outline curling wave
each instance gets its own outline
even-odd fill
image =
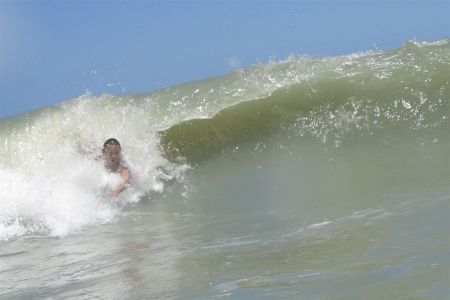
[[[394,142],[398,137],[407,136],[417,143],[436,143],[447,150],[449,144],[450,116],[450,46],[447,39],[432,43],[410,42],[399,49],[384,53],[367,53],[317,59],[305,57],[259,65],[221,77],[174,87],[154,93],[116,97],[108,94],[97,96],[87,94],[54,107],[0,121],[0,240],[7,240],[29,233],[64,235],[92,225],[113,221],[126,204],[163,192],[166,184],[173,179],[182,179],[188,166],[199,164],[221,155],[242,144],[263,142],[274,135],[282,135],[308,143],[316,143],[345,149],[347,144],[364,140]],[[118,180],[106,171],[97,159],[102,142],[110,137],[116,137],[121,141],[125,158],[133,173],[133,186],[116,202],[104,197],[104,191]]]

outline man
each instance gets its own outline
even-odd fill
[[[111,138],[104,142],[103,149],[103,155],[105,160],[106,166],[111,172],[117,173],[121,176],[123,180],[121,184],[120,184],[110,192],[107,194],[112,197],[117,197],[119,193],[120,193],[128,187],[130,182],[131,176],[129,169],[122,164],[121,153],[121,148],[120,144],[117,139]]]

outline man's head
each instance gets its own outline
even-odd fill
[[[103,154],[105,158],[107,166],[112,170],[116,170],[119,168],[121,160],[121,148],[120,144],[117,139],[111,138],[106,141],[105,142],[103,146]]]

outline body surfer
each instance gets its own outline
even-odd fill
[[[109,192],[108,195],[112,197],[116,197],[129,186],[129,183],[131,178],[131,174],[128,168],[122,164],[121,149],[120,144],[118,140],[114,138],[109,138],[111,139],[106,140],[103,146],[103,156],[105,161],[105,165],[110,172],[118,173],[122,178],[122,183]]]

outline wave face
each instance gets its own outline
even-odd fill
[[[448,157],[450,146],[450,77],[450,46],[447,39],[432,43],[410,42],[399,49],[383,53],[368,53],[318,59],[303,57],[256,66],[221,77],[179,86],[149,94],[116,97],[108,94],[97,96],[87,94],[59,105],[0,122],[0,180],[2,184],[0,194],[0,239],[7,240],[26,234],[35,233],[62,236],[92,225],[113,221],[126,205],[165,191],[164,187],[174,179],[183,182],[188,168],[226,158],[237,151],[260,151],[270,144],[292,149],[293,145],[301,151],[326,151],[329,159],[344,153],[351,156],[356,146],[376,151],[380,145],[387,145],[398,152],[382,152],[385,157],[368,164],[367,170],[380,168],[374,164],[387,161],[403,165],[405,173],[418,172],[417,180],[435,182],[447,181],[450,176],[450,161]],[[104,196],[106,190],[119,180],[108,173],[97,159],[102,144],[108,137],[116,137],[121,142],[125,158],[133,173],[133,185],[115,202]],[[422,158],[421,162],[404,165],[405,160],[395,161],[400,152],[410,153],[412,148],[415,155],[410,155],[410,163]],[[433,170],[426,173],[424,165]]]

